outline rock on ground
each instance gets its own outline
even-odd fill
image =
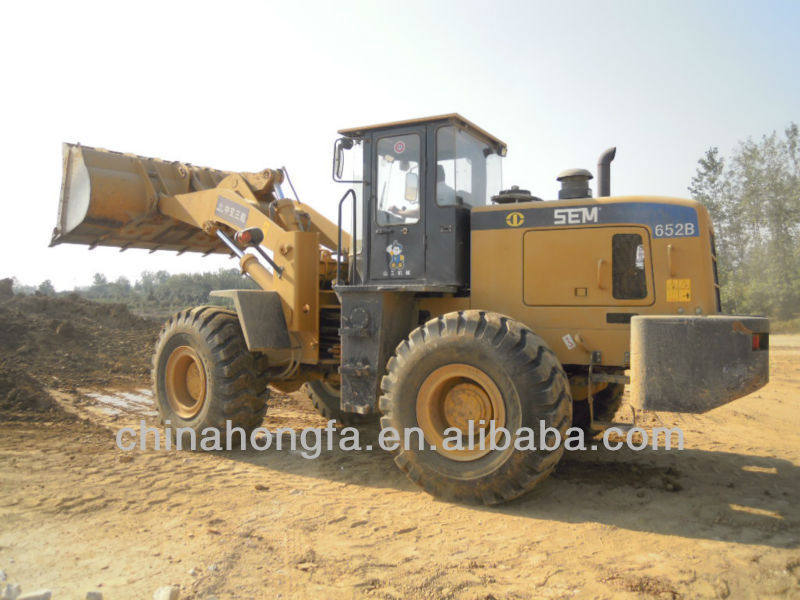
[[[38,591],[27,593],[22,595],[17,598],[17,600],[51,600],[52,592],[51,590],[38,590]]]
[[[17,600],[21,593],[21,587],[17,584],[7,584],[3,590],[3,592],[0,596],[0,600]]]
[[[180,591],[178,586],[162,586],[156,590],[153,596],[153,600],[179,600]]]

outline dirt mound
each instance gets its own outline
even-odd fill
[[[72,294],[67,296],[14,295],[0,299],[0,409],[7,411],[50,411],[55,406],[44,388],[72,390],[79,386],[111,386],[146,379],[150,368],[150,359],[160,323],[134,315],[123,304],[97,303]]]
[[[19,370],[3,370],[0,374],[0,409],[8,411],[26,411],[47,412],[54,408],[54,404],[42,387],[34,378]]]

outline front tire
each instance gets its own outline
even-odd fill
[[[152,372],[153,388],[162,423],[174,428],[189,427],[199,435],[209,426],[224,431],[229,420],[232,427],[241,427],[248,433],[261,425],[267,408],[268,384],[266,358],[252,353],[248,350],[235,312],[212,306],[201,306],[182,311],[170,317],[162,329],[156,345]]]
[[[549,475],[563,454],[563,444],[551,450],[541,449],[540,423],[558,431],[562,442],[570,425],[572,404],[567,377],[554,354],[543,340],[522,324],[501,315],[479,311],[453,312],[429,321],[415,330],[397,348],[381,384],[380,408],[384,415],[381,420],[382,428],[393,428],[403,441],[406,429],[419,427],[424,435],[424,448],[420,450],[413,435],[409,445],[395,451],[395,462],[412,480],[434,496],[457,501],[488,504],[501,503],[525,494]],[[453,427],[467,434],[469,421],[473,422],[475,432],[488,430],[492,421],[512,433],[512,444],[506,449],[445,449],[442,445],[447,429]],[[535,431],[536,450],[518,450],[513,442],[514,434],[522,427]]]

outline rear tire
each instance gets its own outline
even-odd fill
[[[212,306],[201,306],[182,311],[170,317],[163,327],[157,342],[153,362],[152,378],[155,397],[162,423],[174,428],[185,427],[193,429],[199,438],[204,428],[213,427],[225,432],[226,421],[230,421],[232,427],[241,427],[248,433],[262,424],[267,406],[268,390],[267,365],[266,358],[248,350],[235,312]]]
[[[408,448],[402,447],[395,452],[395,462],[412,480],[434,496],[457,501],[488,504],[501,503],[525,494],[549,475],[563,454],[563,444],[552,450],[517,450],[513,443],[504,450],[447,450],[439,445],[447,428],[456,427],[463,432],[468,431],[467,423],[472,419],[477,432],[481,420],[505,427],[513,435],[521,426],[534,430],[536,447],[541,448],[540,421],[558,431],[563,441],[570,425],[572,405],[567,377],[556,357],[543,340],[522,324],[501,315],[479,311],[451,312],[416,329],[397,348],[381,384],[380,408],[384,415],[381,420],[382,428],[393,428],[403,440],[405,430],[418,426],[424,434],[424,448],[420,449],[413,434]]]

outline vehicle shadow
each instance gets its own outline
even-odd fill
[[[702,539],[790,548],[800,548],[800,510],[795,500],[800,494],[800,468],[785,459],[697,449],[646,451],[621,450],[612,451],[602,448],[595,451],[568,452],[549,479],[522,498],[501,506],[466,506],[469,510],[568,523],[598,523],[635,531]],[[281,439],[282,449],[255,450],[223,452],[221,456],[274,471],[327,480],[349,485],[418,492],[423,502],[439,502],[412,484],[394,464],[391,454],[379,449],[375,432],[361,429],[362,448],[371,443],[373,450],[343,451],[334,442],[332,451],[323,449],[317,459],[303,458],[298,431],[297,450],[289,450],[290,436],[284,433]]]

